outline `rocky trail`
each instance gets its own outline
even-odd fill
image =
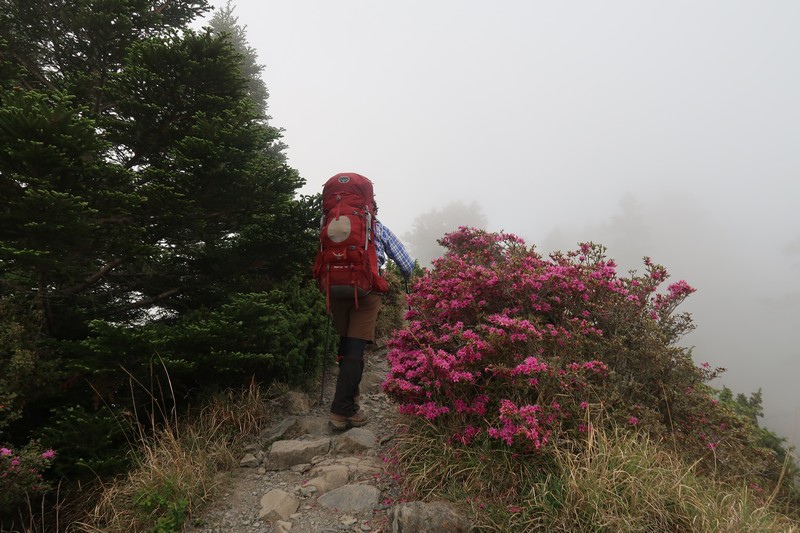
[[[328,425],[329,407],[335,389],[337,367],[327,372],[322,400],[292,391],[276,400],[279,404],[274,424],[260,435],[258,441],[248,446],[239,468],[230,473],[230,481],[184,531],[194,533],[274,532],[278,533],[389,532],[423,533],[470,531],[469,521],[450,505],[443,502],[426,503],[405,501],[401,486],[391,467],[391,449],[395,442],[399,419],[395,406],[380,389],[387,372],[386,347],[368,352],[361,387],[361,405],[370,418],[365,426],[337,432]]]

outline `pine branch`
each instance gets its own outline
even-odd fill
[[[84,282],[71,288],[66,290],[67,293],[72,294],[76,294],[84,291],[98,281],[114,268],[122,264],[123,260],[122,258],[116,258],[107,263],[98,271],[92,275]]]

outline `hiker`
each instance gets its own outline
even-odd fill
[[[366,425],[367,417],[358,404],[359,387],[364,367],[364,354],[366,346],[374,341],[376,323],[382,300],[382,295],[389,287],[379,273],[389,258],[395,262],[406,279],[410,278],[415,263],[401,242],[390,229],[376,219],[377,209],[372,191],[372,184],[366,177],[353,173],[340,173],[328,180],[323,189],[323,219],[320,250],[315,261],[315,276],[326,294],[328,310],[340,339],[338,352],[339,370],[335,393],[331,406],[330,425],[337,430]]]

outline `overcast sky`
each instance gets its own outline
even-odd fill
[[[477,202],[493,229],[516,233],[544,253],[590,240],[604,244],[625,269],[640,268],[645,254],[699,290],[681,308],[692,313],[698,329],[684,339],[694,350],[694,360],[728,368],[721,382],[745,394],[763,388],[766,416],[762,423],[796,443],[800,413],[800,139],[800,1],[519,1],[419,0],[396,2],[331,0],[237,0],[235,11],[263,65],[273,125],[285,128],[288,161],[308,182],[303,193],[318,193],[327,177],[344,170],[362,173],[374,181],[383,221],[399,235],[410,232],[415,217],[454,201]]]

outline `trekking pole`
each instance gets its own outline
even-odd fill
[[[331,326],[331,320],[330,315],[326,315],[327,321],[325,340],[322,374],[320,397],[320,405],[324,404],[323,403],[324,390],[326,375],[326,371],[330,353],[329,342],[330,338]]]

